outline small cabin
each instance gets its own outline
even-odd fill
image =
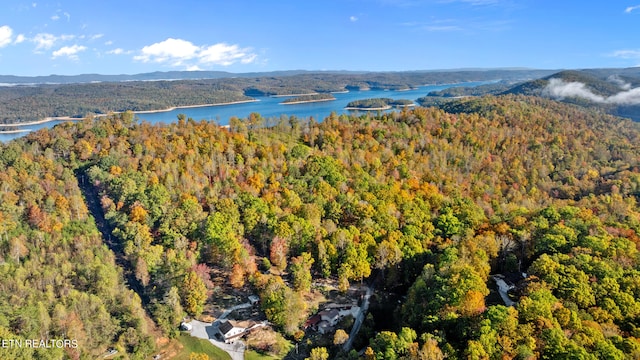
[[[330,325],[331,326],[335,326],[341,318],[340,313],[337,309],[332,309],[330,310],[325,310],[318,313],[318,315],[320,315],[322,321],[327,321]]]

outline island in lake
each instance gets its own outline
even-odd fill
[[[293,104],[308,103],[314,102],[331,101],[336,100],[332,94],[328,93],[318,93],[314,94],[303,95],[286,99],[281,104],[289,105]]]
[[[373,98],[371,99],[366,99],[353,101],[348,103],[345,109],[350,110],[387,110],[393,107],[416,106],[412,100],[404,99],[396,99],[398,100],[387,98]]]

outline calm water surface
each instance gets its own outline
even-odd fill
[[[299,118],[307,118],[312,117],[318,121],[322,120],[334,111],[339,114],[350,112],[344,109],[349,102],[362,99],[375,98],[409,99],[414,101],[432,91],[440,90],[455,86],[476,86],[491,82],[486,82],[470,82],[462,84],[454,84],[422,86],[416,89],[404,91],[371,90],[365,91],[354,91],[333,94],[336,100],[330,101],[286,105],[280,104],[287,97],[258,97],[259,101],[247,103],[189,108],[179,108],[171,111],[152,113],[141,113],[136,115],[140,120],[152,123],[168,123],[177,121],[177,115],[182,114],[197,121],[204,120],[214,121],[221,125],[226,125],[231,117],[246,118],[253,112],[259,113],[265,118],[279,118],[283,115],[287,116],[294,115]],[[42,124],[20,128],[31,131],[52,127],[65,121],[53,121]],[[0,134],[0,141],[5,142],[23,136],[28,133]]]

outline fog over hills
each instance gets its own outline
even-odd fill
[[[510,82],[504,82],[470,88],[458,87],[432,93],[428,98],[423,99],[422,104],[427,105],[448,98],[460,96],[477,96],[485,94],[501,95],[510,94],[534,96],[539,96],[577,105],[593,108],[599,108],[610,114],[631,118],[640,122],[640,67],[632,68],[590,69],[560,71],[540,78],[518,83]]]
[[[570,97],[576,97],[585,99],[597,103],[627,105],[634,105],[640,103],[640,87],[632,88],[632,84],[613,74],[606,80],[619,91],[607,96],[598,94],[591,90],[586,83],[578,82],[568,82],[560,78],[550,78],[547,85],[542,91],[542,95],[561,100]]]
[[[592,107],[599,107],[612,114],[630,118],[640,122],[640,68],[630,68],[628,69],[600,69],[577,71],[564,71],[534,83],[539,86],[532,86],[533,94],[575,104]]]
[[[563,100],[567,98],[580,98],[597,103],[622,104],[637,104],[640,100],[637,89],[640,85],[640,68],[629,68],[627,69],[602,69],[572,70],[562,71],[541,79],[523,83],[505,92],[532,95],[538,95]]]

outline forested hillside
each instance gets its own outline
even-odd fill
[[[134,358],[142,359],[153,349],[155,340],[149,334],[149,326],[138,295],[125,286],[121,269],[116,266],[113,252],[104,244],[80,192],[74,171],[78,163],[76,154],[83,143],[76,143],[69,128],[58,127],[50,132],[39,133],[40,138],[29,141],[18,141],[3,145],[0,150],[0,223],[0,338],[7,341],[46,340],[76,340],[76,345],[30,347],[22,343],[22,347],[3,346],[0,350],[0,359],[91,359],[100,357],[109,348],[116,348]]]
[[[79,191],[77,179],[84,179],[98,191],[106,219],[126,274],[132,275],[149,314],[166,336],[173,336],[184,314],[200,316],[206,303],[221,295],[210,287],[212,270],[225,276],[233,287],[250,289],[261,295],[261,309],[277,330],[300,343],[321,347],[300,329],[311,312],[304,297],[316,290],[315,280],[333,278],[344,292],[351,283],[374,280],[379,300],[394,294],[401,300],[385,303],[398,321],[374,317],[356,343],[366,359],[460,359],[545,358],[627,359],[640,357],[640,260],[638,253],[640,214],[637,202],[640,196],[640,126],[633,122],[541,98],[510,95],[459,100],[445,109],[419,108],[381,114],[332,115],[320,122],[284,117],[274,128],[264,128],[260,114],[230,121],[229,130],[208,122],[181,118],[172,125],[139,123],[129,113],[42,130],[0,147],[2,168],[8,168],[0,177],[0,247],[2,300],[0,310],[0,330],[12,337],[69,336],[73,330],[84,340],[81,355],[88,358],[112,345],[134,355],[150,352],[139,299],[122,286],[122,274],[114,268],[114,255],[101,241]],[[496,288],[491,274],[504,274],[517,284],[508,307],[491,290]],[[359,358],[355,351],[344,355],[338,346],[327,347],[331,358]],[[92,320],[97,315],[110,326],[97,327]]]
[[[613,115],[630,118],[636,121],[640,121],[640,101],[638,97],[640,82],[640,71],[636,68],[626,68],[624,69],[599,69],[567,70],[556,73],[546,77],[518,83],[506,81],[475,87],[453,87],[440,91],[431,92],[428,96],[418,99],[418,103],[424,106],[437,105],[448,102],[448,98],[464,96],[499,95],[511,94],[533,96],[540,96],[605,112]]]

